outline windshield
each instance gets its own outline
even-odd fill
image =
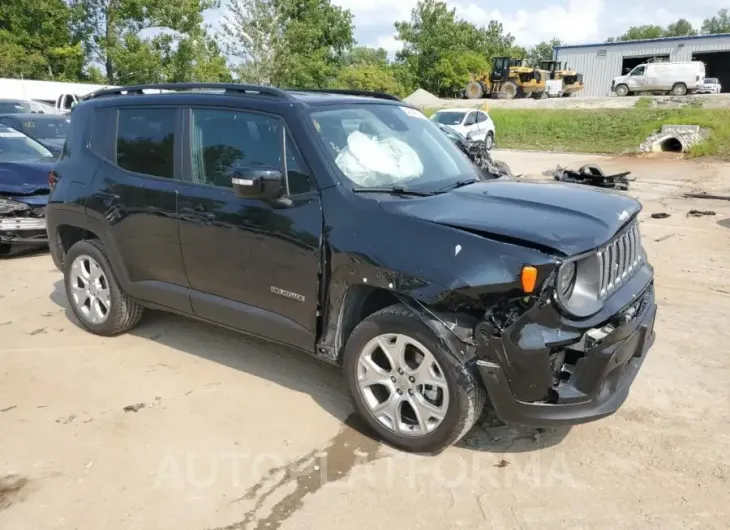
[[[463,120],[466,112],[452,111],[443,111],[441,112],[436,112],[431,118],[438,123],[446,125],[459,125]]]
[[[51,152],[36,141],[30,138],[21,132],[4,125],[0,127],[0,162],[7,162],[33,160],[53,156]]]
[[[56,119],[45,118],[36,120],[34,119],[27,119],[22,121],[22,131],[33,138],[46,139],[65,139],[70,120],[67,118],[60,117]]]
[[[419,111],[408,107],[392,105],[366,104],[312,112],[311,116],[319,140],[334,163],[344,175],[358,187],[398,187],[422,191],[432,191],[459,181],[479,178],[476,169],[439,128]]]
[[[18,101],[10,101],[6,100],[4,101],[0,101],[0,114],[10,114],[23,113],[30,112],[30,105],[28,105],[24,102]]]

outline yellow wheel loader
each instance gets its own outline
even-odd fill
[[[584,88],[583,75],[567,68],[567,63],[565,69],[560,61],[542,61],[539,68],[548,72],[549,79],[555,81],[562,81],[562,88],[560,94],[564,97],[568,97]]]
[[[488,97],[510,99],[522,97],[542,96],[544,94],[549,73],[540,69],[524,66],[522,60],[508,57],[498,57],[493,59],[493,65],[491,73],[485,73],[473,74],[464,91],[465,96],[470,99],[478,99]]]

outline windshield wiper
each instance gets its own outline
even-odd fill
[[[461,180],[439,189],[435,193],[443,193],[459,188],[473,184],[479,181],[476,179],[467,179],[465,180]]]
[[[420,191],[397,186],[392,187],[359,187],[353,188],[353,192],[358,193],[386,193],[398,195],[424,196],[430,196],[434,194],[433,192]]]

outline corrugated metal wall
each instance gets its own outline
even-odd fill
[[[584,74],[586,88],[572,97],[588,97],[607,96],[611,95],[610,89],[613,78],[622,74],[621,69],[624,57],[669,55],[671,61],[691,61],[693,53],[698,53],[712,51],[730,51],[730,35],[692,39],[678,39],[631,42],[616,44],[597,45],[557,48],[554,53],[555,59]]]

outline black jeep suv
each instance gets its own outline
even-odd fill
[[[242,85],[182,84],[108,89],[94,94],[73,110],[67,143],[53,173],[47,220],[53,260],[63,272],[70,306],[85,329],[110,337],[138,324],[145,307],[168,310],[292,346],[342,366],[355,408],[384,440],[407,451],[436,452],[460,439],[473,425],[488,400],[502,421],[544,426],[579,423],[610,415],[622,404],[654,338],[653,271],[642,248],[637,220],[641,204],[622,194],[573,185],[484,178],[450,140],[419,111],[385,94],[305,91]]]

